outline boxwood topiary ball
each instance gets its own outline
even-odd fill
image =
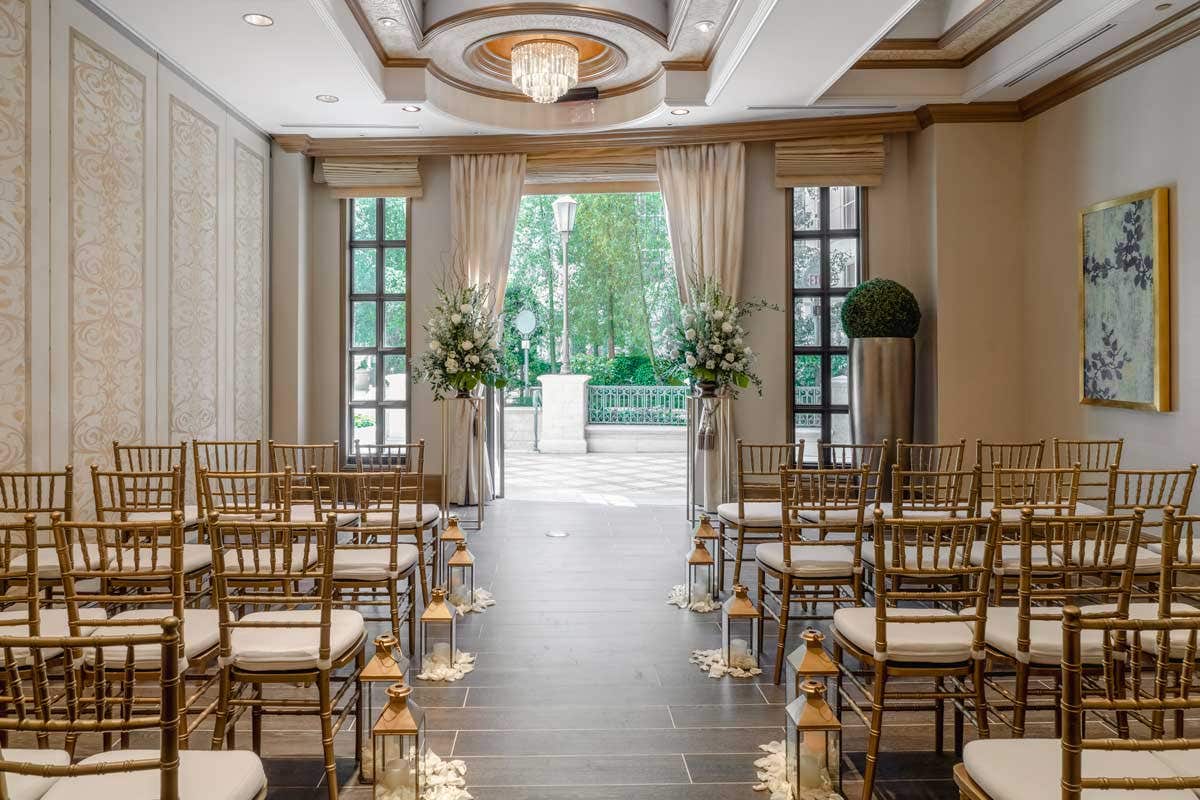
[[[901,284],[887,279],[872,279],[861,284],[848,293],[841,309],[841,319],[844,331],[849,338],[914,337],[918,331],[921,315],[919,305],[913,294]]]

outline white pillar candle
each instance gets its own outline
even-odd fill
[[[727,666],[733,668],[748,669],[754,666],[749,646],[746,640],[740,639],[734,639],[730,642],[729,651],[729,658]]]
[[[693,583],[691,593],[691,602],[697,602],[706,599],[710,599],[710,594],[709,589],[706,583],[702,581],[697,581]]]
[[[450,664],[452,663],[452,656],[449,643],[445,642],[438,642],[434,644],[433,659],[435,661]]]

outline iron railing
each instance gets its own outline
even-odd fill
[[[686,426],[686,401],[689,391],[688,387],[659,385],[647,386],[628,385],[624,386],[590,386],[588,396],[588,424]]]

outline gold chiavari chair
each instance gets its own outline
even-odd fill
[[[875,607],[843,608],[833,613],[834,661],[839,664],[838,691],[839,709],[844,699],[869,728],[862,797],[872,797],[885,710],[905,710],[929,708],[935,715],[935,747],[942,751],[945,703],[950,700],[955,710],[955,752],[962,752],[962,703],[972,702],[977,727],[984,738],[988,735],[988,713],[984,689],[986,610],[990,572],[986,567],[973,564],[969,554],[980,544],[989,555],[998,537],[998,518],[884,519],[882,511],[875,512],[873,523],[876,567],[874,573]],[[924,677],[933,680],[933,691],[912,689],[902,684],[889,691],[889,680]],[[913,607],[914,603],[930,600],[928,592],[901,588],[909,584],[943,586],[936,597],[939,607]],[[847,653],[873,674],[869,687],[841,663]],[[869,719],[854,695],[844,689],[846,679],[871,705]],[[969,690],[963,679],[971,678]]]
[[[744,556],[744,548],[747,538],[757,542],[779,540],[782,528],[782,498],[780,494],[780,468],[795,469],[803,465],[804,441],[781,444],[750,444],[738,439],[736,443],[737,461],[737,503],[722,503],[717,506],[718,528],[720,539],[719,576],[723,585],[724,563],[732,558],[734,566],[733,583],[738,585]],[[732,538],[728,531],[729,526],[735,530]]]
[[[995,464],[991,470],[993,478],[993,502],[990,506],[1000,511],[1001,526],[1000,541],[995,552],[993,587],[996,605],[1000,605],[1008,585],[1008,579],[1019,575],[1022,550],[1020,543],[1020,522],[1023,509],[1030,508],[1035,516],[1076,516],[1077,493],[1081,474],[1078,466],[1063,468],[1014,467],[1008,468]],[[1053,558],[1038,551],[1033,554],[1035,568],[1052,566]],[[1145,553],[1152,566],[1157,567],[1157,557],[1150,553]],[[977,553],[975,557],[982,558],[982,553]]]
[[[53,521],[71,636],[109,635],[110,630],[135,635],[154,631],[167,616],[180,620],[179,650],[181,735],[184,745],[195,728],[215,710],[216,701],[202,699],[217,677],[208,669],[215,661],[219,632],[217,609],[187,607],[185,589],[189,577],[182,514],[176,509],[170,521],[116,522]],[[125,669],[154,674],[162,668],[157,649],[135,648],[131,661],[123,660],[124,652],[106,648],[102,664],[86,652],[79,667],[94,681],[119,682]],[[99,557],[93,560],[82,543],[96,543]],[[112,664],[121,664],[111,675],[98,674],[113,669]],[[189,714],[195,709],[198,715],[189,722]],[[190,674],[193,686],[187,687]],[[211,563],[211,552],[205,563]]]
[[[1053,466],[1059,468],[1069,467],[1078,463],[1081,469],[1081,479],[1076,514],[1082,516],[1107,514],[1109,472],[1110,466],[1120,468],[1124,442],[1123,438],[1111,440],[1068,440],[1055,437],[1052,441]]]
[[[36,527],[36,539],[42,551],[37,559],[43,590],[48,600],[59,579],[57,559],[53,551],[54,545],[50,515],[56,512],[68,518],[74,514],[73,483],[73,466],[68,465],[60,472],[0,472],[0,524],[23,523],[27,515],[34,515]]]
[[[192,440],[193,463],[196,475],[195,488],[202,542],[205,536],[204,527],[208,516],[215,511],[206,507],[202,472],[225,473],[257,473],[261,471],[261,440]]]
[[[212,532],[215,593],[220,622],[220,686],[212,746],[216,750],[225,739],[231,747],[238,716],[251,710],[253,749],[261,753],[263,715],[314,715],[319,717],[328,795],[331,800],[338,797],[333,738],[352,717],[359,701],[356,679],[364,664],[365,623],[358,611],[333,607],[333,563],[336,520],[329,515],[324,523],[219,520],[214,516],[207,522]],[[272,685],[290,687],[287,697],[265,697],[265,690]],[[293,688],[316,685],[317,698],[297,697]],[[334,674],[341,685],[334,691]]]
[[[400,641],[402,618],[407,620],[410,657],[414,652],[415,644],[416,607],[413,589],[420,555],[417,546],[399,541],[400,537],[410,535],[412,527],[402,527],[400,518],[403,472],[345,472],[319,473],[314,469],[309,476],[309,484],[314,487],[315,506],[319,519],[333,513],[337,519],[349,518],[349,524],[337,523],[333,559],[333,587],[335,607],[387,607],[389,616],[367,618],[371,621],[390,621],[393,636]],[[402,593],[399,587],[401,581],[406,584]]]
[[[989,516],[995,498],[993,470],[996,466],[1007,469],[1035,469],[1043,466],[1045,441],[1008,443],[1004,442],[986,442],[976,439],[976,464],[981,468],[980,502],[979,516]]]
[[[336,442],[309,445],[281,443],[268,439],[268,467],[271,472],[282,472],[285,467],[291,467],[293,474],[292,520],[297,521],[321,519],[314,512],[313,488],[309,483],[309,472],[314,469],[321,474],[340,471],[340,445]]]
[[[1185,800],[1195,797],[1200,787],[1200,739],[1182,736],[1167,740],[1139,728],[1137,736],[1110,737],[1113,715],[1144,718],[1170,710],[1183,711],[1200,709],[1200,692],[1165,692],[1162,677],[1168,669],[1166,651],[1155,651],[1153,642],[1175,639],[1189,641],[1194,654],[1200,618],[1129,619],[1089,616],[1073,605],[1064,608],[1060,642],[1063,721],[1061,739],[990,739],[968,743],[963,760],[953,771],[962,800],[1080,800],[1109,797],[1150,798],[1154,800]],[[1104,692],[1084,695],[1091,663],[1088,651],[1101,653],[1101,672],[1105,679]],[[1092,731],[1102,731],[1101,736],[1088,736],[1088,721]],[[1132,654],[1132,667],[1125,663]]]
[[[402,485],[406,502],[401,508],[402,522],[411,528],[416,509],[420,509],[421,530],[430,532],[430,539],[425,543],[423,535],[419,536],[418,547],[422,554],[422,587],[424,600],[428,601],[426,585],[428,581],[424,573],[426,563],[436,579],[442,572],[438,562],[441,557],[439,542],[441,523],[441,507],[436,503],[430,503],[426,494],[424,468],[425,440],[420,438],[416,443],[377,445],[368,445],[355,442],[355,458],[356,468],[361,471],[398,470],[403,473]],[[427,554],[427,543],[432,552]]]
[[[63,736],[63,747],[4,748],[0,755],[0,796],[16,799],[75,800],[82,798],[136,798],[230,800],[264,800],[268,784],[260,758],[249,752],[180,751],[179,673],[179,620],[170,616],[139,632],[91,634],[86,636],[18,635],[0,629],[0,652],[6,665],[14,664],[16,651],[28,652],[29,676],[23,681],[6,668],[0,688],[0,702],[7,712],[0,716],[0,733],[8,737],[25,736],[43,742]],[[157,749],[126,749],[95,753],[73,764],[72,752],[96,735],[128,737],[159,733]],[[91,664],[104,664],[104,674],[121,676],[119,681],[97,683],[84,678],[85,671],[78,667],[90,659]],[[152,676],[135,669],[135,661],[149,652],[161,667]],[[154,702],[130,703],[132,697],[154,698]],[[52,678],[63,687],[61,691],[50,691]]]
[[[995,663],[1010,666],[1016,671],[1015,687],[1011,690],[997,681],[989,679],[989,686],[1013,706],[1011,725],[1014,737],[1023,737],[1031,696],[1046,693],[1031,688],[1031,679],[1039,675],[1056,675],[1061,659],[1061,615],[1064,604],[1087,605],[1093,614],[1127,617],[1133,583],[1133,570],[1125,566],[1135,562],[1143,518],[1140,508],[1127,515],[1097,516],[1037,516],[1028,506],[1021,514],[1019,580],[1016,606],[993,606],[988,609],[987,640],[989,655]],[[1087,664],[1097,668],[1102,664],[1102,654],[1092,641],[1082,654]],[[1055,724],[1059,724],[1058,691],[1054,689]]]
[[[885,494],[885,484],[883,478],[883,468],[889,453],[889,440],[885,439],[878,443],[872,444],[856,444],[818,443],[818,465],[822,468],[856,468],[867,465],[869,472],[866,486],[862,488],[866,495],[868,523],[876,508],[883,509],[885,516],[891,515],[891,497]]]
[[[896,518],[925,519],[938,519],[975,516],[979,503],[981,472],[978,466],[969,471],[957,470],[913,470],[903,469],[897,464],[892,466],[892,516]]]
[[[906,471],[943,472],[961,471],[965,452],[965,439],[961,439],[954,443],[926,444],[913,444],[898,438],[896,443],[897,451],[897,467]]]
[[[181,495],[185,528],[190,529],[199,524],[200,518],[198,488],[197,483],[188,484],[188,471],[187,442],[181,442],[177,445],[122,444],[117,441],[113,441],[114,470],[122,472],[169,472],[174,468],[179,467],[183,491]]]
[[[1145,513],[1143,542],[1148,544],[1160,540],[1163,512],[1168,505],[1178,513],[1187,513],[1198,466],[1193,464],[1186,468],[1170,469],[1122,469],[1109,467],[1107,498],[1107,514],[1127,514],[1135,508],[1142,508]]]
[[[780,683],[792,602],[798,601],[802,608],[828,602],[833,608],[846,603],[862,605],[862,541],[866,496],[861,490],[868,478],[869,468],[864,465],[856,469],[800,469],[783,466],[778,468],[779,494],[782,499],[781,541],[757,544],[755,554],[758,576],[758,596],[761,613],[773,617],[778,624],[778,638],[773,679],[776,685]],[[846,510],[854,513],[854,540],[827,540],[820,533],[825,527],[844,532],[847,527]],[[840,512],[836,519],[828,519],[829,512]],[[768,578],[774,579],[777,590],[768,585]],[[766,602],[769,597],[775,608]]]
[[[280,472],[210,472],[200,468],[203,505],[209,515],[218,514],[224,519],[234,518],[241,519],[291,521],[292,490],[294,477],[290,467],[286,467]]]

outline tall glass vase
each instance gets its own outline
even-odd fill
[[[456,506],[475,506],[477,510],[476,523],[482,526],[485,502],[492,498],[490,467],[484,455],[484,398],[460,390],[453,396],[442,398],[443,482],[443,507]]]
[[[692,398],[695,420],[689,445],[691,466],[691,493],[693,507],[715,514],[718,505],[724,502],[728,475],[726,431],[724,421],[726,403],[730,402],[730,398],[719,393],[716,383],[702,382],[697,385],[697,394]]]

